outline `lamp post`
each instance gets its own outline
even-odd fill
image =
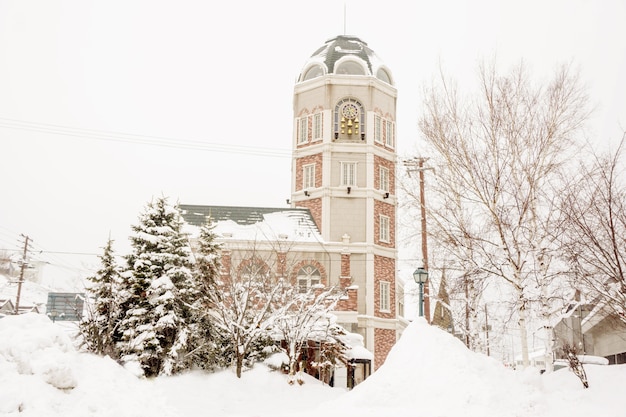
[[[427,281],[428,261],[427,236],[426,207],[424,185],[424,171],[434,169],[430,168],[424,167],[424,163],[430,158],[420,157],[416,157],[404,161],[408,174],[415,171],[419,173],[420,206],[421,212],[421,242],[423,265],[421,268],[426,274],[424,279],[424,283],[420,284],[420,289],[425,293],[426,297],[424,300],[425,310],[425,317],[428,323],[430,320],[430,307],[429,286]],[[414,273],[414,278],[417,280]]]
[[[419,288],[419,317],[424,317],[424,285],[428,280],[428,271],[421,266],[414,271],[413,275],[414,281],[418,284]]]

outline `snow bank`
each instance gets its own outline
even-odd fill
[[[45,315],[31,313],[18,316],[8,316],[0,320],[0,415],[13,414],[24,416],[42,417],[62,415],[66,417],[103,416],[172,416],[165,403],[157,400],[148,392],[149,385],[136,378],[109,358],[76,352],[64,327],[52,323]]]
[[[401,338],[392,349],[383,365],[375,373],[336,403],[330,403],[324,406],[331,415],[341,415],[340,410],[351,410],[351,414],[364,417],[385,415],[406,416],[481,416],[490,415],[518,417],[540,405],[541,380],[537,372],[525,374],[514,372],[492,358],[469,351],[462,342],[446,332],[428,324],[422,319],[417,319],[406,328]]]
[[[347,416],[370,417],[585,417],[589,416],[620,417],[625,415],[621,399],[626,380],[626,365],[584,365],[591,388],[585,389],[569,368],[541,376],[537,371],[514,371],[483,355],[470,352],[461,342],[447,333],[420,320],[412,322],[392,350],[383,366],[352,391],[329,387],[307,375],[304,385],[288,385],[286,375],[259,364],[238,379],[231,370],[211,374],[199,371],[153,379],[137,378],[112,360],[75,351],[64,327],[39,314],[0,318],[0,414],[24,417],[152,417],[188,416],[249,417],[343,417]]]

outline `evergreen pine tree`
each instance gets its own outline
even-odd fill
[[[228,350],[228,338],[222,337],[213,324],[211,310],[213,305],[212,301],[221,296],[215,284],[219,279],[221,264],[219,244],[215,240],[214,225],[210,220],[200,228],[195,255],[194,275],[200,294],[194,305],[193,330],[190,342],[193,354],[193,362],[202,369],[213,369],[217,367],[225,367],[229,363],[228,359],[231,355],[225,354]]]
[[[119,345],[122,362],[138,362],[146,376],[175,373],[190,366],[190,359],[187,354],[190,333],[192,329],[192,310],[199,293],[192,276],[192,260],[187,235],[182,232],[183,221],[179,208],[168,203],[167,198],[163,197],[148,204],[144,213],[140,216],[138,225],[132,226],[133,234],[130,238],[133,251],[127,258],[128,268],[123,274],[123,284],[121,308],[124,315],[120,323],[122,339]]]
[[[220,246],[216,241],[216,236],[213,229],[215,227],[209,218],[206,224],[201,227],[198,242],[198,249],[196,255],[196,270],[203,284],[205,291],[211,292],[215,291],[214,284],[219,277],[221,265],[220,252]]]
[[[100,258],[101,266],[95,275],[87,278],[89,285],[87,289],[88,298],[93,301],[89,308],[86,318],[79,323],[79,327],[82,338],[82,344],[88,350],[97,354],[110,356],[112,358],[117,359],[116,343],[119,341],[120,335],[117,330],[119,319],[119,309],[116,295],[120,280],[120,270],[115,260],[114,252],[112,247],[113,241],[109,239]]]

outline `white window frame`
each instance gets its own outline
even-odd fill
[[[390,192],[390,173],[388,168],[384,166],[380,165],[379,176],[379,187],[381,191],[386,192]]]
[[[299,144],[306,143],[308,140],[308,116],[306,116],[299,119],[297,124],[298,128],[297,137],[297,143]]]
[[[374,138],[375,142],[383,143],[382,126],[383,121],[380,115],[375,115],[374,120]]]
[[[322,139],[322,113],[316,113],[313,117],[313,140],[318,140]]]
[[[383,311],[387,312],[391,311],[391,294],[390,292],[391,286],[390,282],[384,281],[380,281],[380,307],[379,305],[380,311]]]
[[[298,273],[297,279],[298,293],[305,293],[309,291],[313,286],[318,286],[321,282],[321,273],[317,268],[312,265],[307,265],[300,269]]]
[[[391,148],[395,148],[395,125],[392,121],[388,120],[385,120],[386,126],[386,131],[385,144]]]
[[[379,240],[382,242],[389,243],[390,241],[390,217],[384,215],[380,215],[379,220]]]
[[[312,164],[307,164],[303,166],[303,183],[302,185],[304,190],[308,189],[315,188],[315,165],[314,163]]]
[[[356,180],[357,162],[341,162],[341,181],[340,186],[356,186]]]

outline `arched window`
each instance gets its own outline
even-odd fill
[[[362,64],[356,61],[352,60],[346,60],[337,64],[335,70],[335,74],[346,75],[365,75],[365,69]]]
[[[239,268],[239,277],[248,280],[258,280],[263,281],[270,276],[270,269],[265,262],[257,258],[250,258],[243,261],[242,262]]]
[[[389,73],[386,69],[382,68],[379,68],[376,73],[376,77],[382,81],[391,85],[392,85],[391,77]]]
[[[298,272],[296,277],[297,281],[298,291],[301,293],[305,293],[312,287],[321,284],[321,274],[319,270],[315,266],[311,265],[304,265]]]
[[[337,103],[334,113],[334,135],[335,139],[365,139],[365,112],[361,103],[355,99],[349,98],[344,98]]]
[[[322,67],[318,65],[314,65],[307,69],[302,78],[302,81],[310,80],[311,79],[324,75],[324,72]]]

